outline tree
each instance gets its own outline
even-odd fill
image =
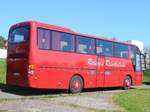
[[[146,67],[146,69],[150,69],[150,46],[146,46],[148,47],[145,47],[143,51],[144,51],[144,55]]]
[[[7,42],[3,36],[0,36],[0,48],[5,48],[6,42]]]

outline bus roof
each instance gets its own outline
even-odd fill
[[[12,26],[10,27],[12,28],[21,26],[29,24],[34,24],[38,27],[44,28],[48,29],[55,30],[59,31],[73,34],[81,36],[89,37],[99,39],[105,40],[109,41],[114,42],[125,44],[131,45],[134,46],[136,46],[130,43],[126,42],[124,42],[120,41],[107,38],[100,36],[92,36],[87,34],[83,34],[81,33],[75,32],[72,30],[68,28],[60,26],[49,24],[44,23],[33,20],[32,21],[28,21],[22,22],[15,24]]]

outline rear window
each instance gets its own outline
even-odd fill
[[[11,43],[15,43],[26,42],[28,40],[29,36],[29,27],[20,27],[18,28],[17,28],[10,30],[9,37],[8,41]]]

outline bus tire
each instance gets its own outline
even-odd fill
[[[123,89],[126,90],[130,89],[131,87],[132,81],[131,83],[131,78],[128,76],[127,75],[123,81]]]
[[[81,77],[77,75],[75,77],[74,75],[70,81],[69,90],[71,93],[78,93],[82,91],[83,87],[83,81]]]

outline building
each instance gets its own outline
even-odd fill
[[[143,41],[135,40],[130,40],[126,41],[132,44],[137,46],[137,48],[138,46],[140,50],[143,54],[144,46],[144,42]]]

